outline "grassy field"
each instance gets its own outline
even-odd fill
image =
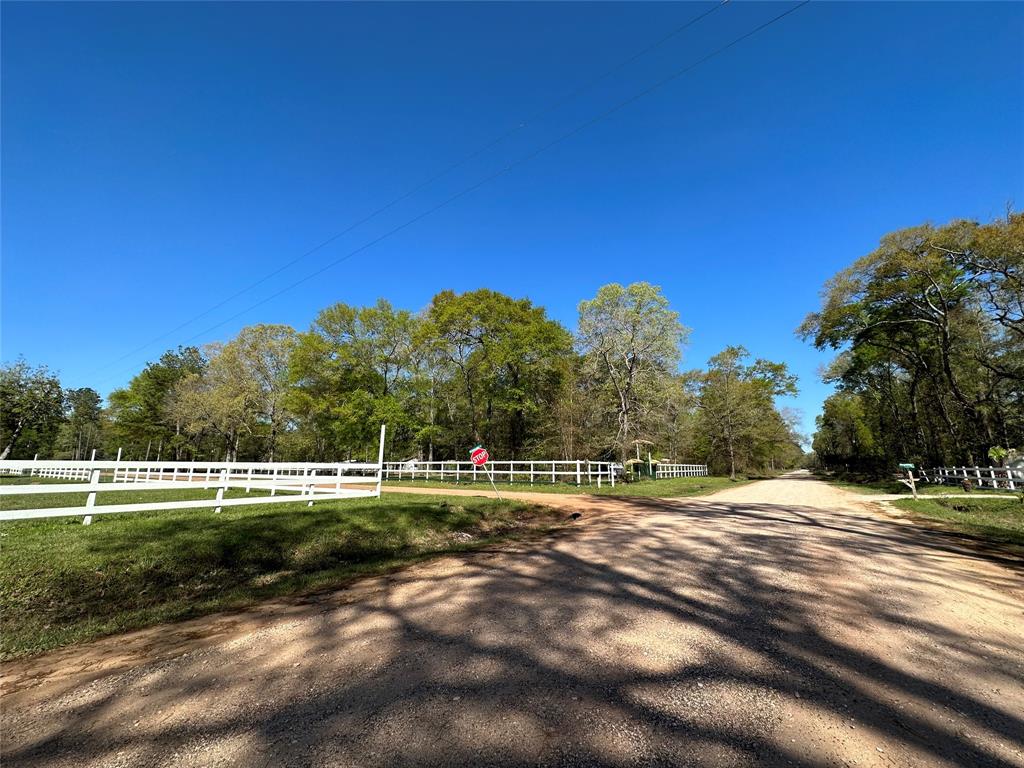
[[[198,483],[196,487],[164,490],[131,490],[102,492],[97,494],[96,505],[100,507],[113,504],[120,504],[211,499],[216,497],[216,488],[204,489]],[[87,492],[80,493],[49,493],[0,497],[0,509],[8,510],[70,506],[84,506],[88,496]],[[222,498],[237,498],[269,495],[269,491],[253,489],[248,495],[243,489],[229,488]],[[291,491],[278,491],[279,495],[291,494]],[[67,484],[73,481],[59,481]]]
[[[968,499],[944,499],[939,497],[917,500],[899,500],[894,503],[897,507],[910,513],[917,519],[939,524],[943,528],[975,536],[998,543],[1024,547],[1024,501],[1017,499],[974,498]]]
[[[732,481],[725,477],[684,477],[626,483],[617,482],[614,488],[605,483],[599,489],[596,484],[576,486],[575,484],[559,483],[552,484],[542,483],[531,485],[527,483],[496,483],[498,491],[568,494],[583,494],[625,497],[661,497],[666,498],[702,495],[751,482],[745,479]],[[486,482],[470,483],[455,483],[450,481],[400,480],[385,481],[385,486],[407,486],[433,488],[451,488],[492,491],[491,485]]]
[[[277,596],[298,594],[339,586],[355,576],[377,573],[442,553],[470,550],[506,538],[544,531],[558,524],[561,516],[546,508],[490,499],[405,496],[321,502],[309,509],[304,502],[226,508],[220,515],[204,509],[97,516],[89,527],[79,517],[0,522],[0,659],[26,655],[101,636],[226,609],[243,607]],[[167,500],[170,494],[208,494],[212,492],[188,489],[184,491],[148,491],[146,500]],[[21,503],[29,497],[7,497],[2,501]],[[48,495],[32,499],[39,506]],[[112,492],[109,504],[122,492]]]

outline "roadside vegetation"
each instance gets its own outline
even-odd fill
[[[894,479],[878,478],[872,475],[854,475],[817,472],[816,477],[829,483],[834,486],[861,493],[882,495],[893,494],[905,494],[909,496],[911,492],[907,486]],[[917,494],[929,496],[962,495],[966,492],[958,485],[942,485],[922,483],[917,486]],[[1013,494],[1010,490],[974,487],[970,494],[980,496]]]
[[[380,424],[387,423],[386,460],[466,460],[473,445],[484,444],[495,460],[624,460],[638,454],[672,462],[708,464],[715,475],[773,471],[798,466],[802,458],[797,413],[782,406],[796,391],[796,380],[783,363],[753,357],[741,346],[731,344],[701,367],[684,371],[682,353],[688,331],[657,285],[603,285],[593,298],[580,302],[576,332],[549,317],[544,307],[488,289],[459,293],[440,291],[424,308],[399,308],[382,299],[367,307],[338,303],[322,309],[308,329],[266,324],[248,326],[223,343],[169,350],[104,399],[93,388],[65,389],[56,373],[20,360],[0,366],[0,458],[87,459],[95,452],[98,459],[163,460],[332,461],[376,459]]]
[[[544,507],[494,499],[395,495],[377,499],[319,502],[309,509],[304,502],[225,508],[220,515],[206,509],[96,516],[88,527],[76,517],[0,522],[0,659],[28,655],[114,633],[251,605],[267,599],[339,587],[354,577],[378,573],[437,555],[475,549],[507,538],[538,534],[559,525],[562,515]],[[146,500],[168,500],[173,491],[146,491]],[[4,506],[19,497],[7,497]]]
[[[812,445],[820,467],[888,475],[903,461],[923,466],[979,466],[1006,460],[1024,441],[1024,213],[1010,213],[990,223],[960,220],[941,226],[923,224],[883,236],[878,248],[831,278],[824,286],[822,307],[807,317],[798,332],[819,349],[838,352],[823,378],[837,389],[825,402]]]
[[[1024,494],[1017,498],[998,499],[988,498],[957,499],[936,497],[916,500],[901,500],[894,502],[895,506],[909,513],[916,519],[935,524],[942,528],[1000,544],[1010,545],[1024,554]]]

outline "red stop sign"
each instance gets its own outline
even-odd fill
[[[489,452],[481,446],[476,446],[471,452],[470,459],[473,464],[477,466],[481,466],[485,465],[489,458]]]

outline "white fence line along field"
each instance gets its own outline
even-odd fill
[[[659,463],[655,465],[655,477],[658,479],[665,478],[688,477],[703,477],[708,476],[708,465],[679,464],[669,463]]]
[[[0,521],[82,515],[87,525],[95,514],[213,507],[219,513],[222,507],[304,501],[311,507],[314,501],[380,497],[385,429],[381,426],[378,463],[256,462],[78,461],[4,460],[2,475],[66,479],[88,479],[86,483],[55,483],[14,485],[0,484],[0,497],[43,494],[88,493],[85,506],[48,507],[25,509],[0,509]],[[216,491],[216,496],[207,499],[96,505],[98,494],[114,491],[182,490],[198,488]],[[224,499],[224,493],[228,488],[269,491],[269,495]]]
[[[532,484],[565,482],[576,485],[609,483],[614,488],[617,474],[623,466],[613,462],[605,462],[578,460],[560,461],[488,461],[486,468],[474,466],[470,461],[452,461],[414,462],[385,462],[383,467],[384,479],[435,480],[462,482],[487,482],[489,470],[495,481],[522,482]]]
[[[58,479],[69,479],[86,480],[90,479],[92,471],[87,462],[56,462],[60,466],[41,466],[37,469],[30,472],[30,476]],[[8,466],[0,466],[0,475],[9,476],[15,476],[25,474],[22,469]],[[34,459],[33,464],[40,465],[44,463]],[[12,462],[4,461],[4,465],[10,464]],[[46,462],[52,465],[54,462]]]
[[[965,467],[941,467],[920,471],[921,477],[929,483],[942,484],[961,484],[964,479],[969,480],[976,486],[980,488],[1006,489],[1013,490],[1024,489],[1024,470],[1001,467]]]

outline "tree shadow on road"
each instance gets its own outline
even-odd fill
[[[990,568],[983,574],[970,571],[972,552],[954,541],[867,515],[765,505],[629,499],[630,514],[609,515],[550,545],[465,557],[458,568],[392,576],[379,596],[317,613],[315,604],[298,634],[287,629],[125,674],[120,682],[76,699],[62,720],[20,737],[4,755],[11,765],[87,764],[128,756],[133,764],[358,766],[481,765],[760,765],[821,766],[844,748],[885,749],[897,764],[1019,767],[1024,721],[1011,702],[1021,700],[1021,648],[1010,626],[981,638],[949,625],[927,600],[973,600],[981,609],[1006,610],[1019,600],[1019,571]],[[835,725],[819,733],[799,730],[815,718]],[[890,653],[864,641],[866,633],[893,642]],[[1006,703],[982,690],[982,683],[1012,694]]]

